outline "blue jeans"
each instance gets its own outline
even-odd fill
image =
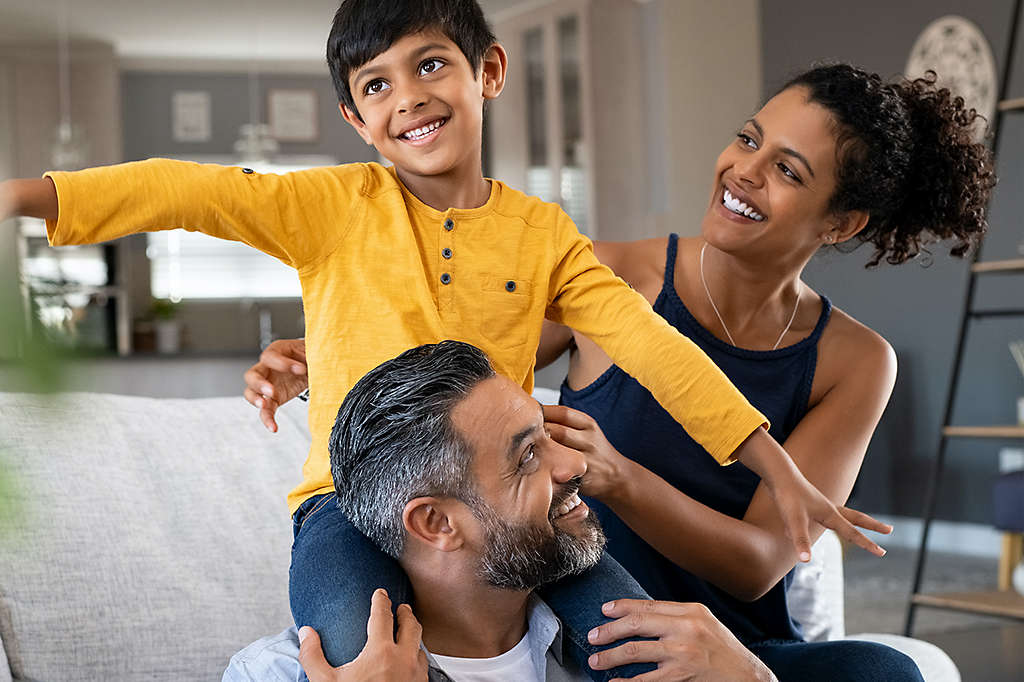
[[[810,680],[827,680],[831,682],[923,682],[921,674],[915,663],[906,655],[890,647],[875,642],[853,641],[813,642],[770,640],[747,646],[777,677],[780,682],[804,682]]]
[[[293,516],[294,537],[289,582],[290,605],[296,626],[312,626],[320,636],[326,659],[336,667],[354,659],[365,645],[371,593],[380,586],[387,590],[394,607],[401,603],[411,603],[411,585],[399,564],[383,552],[352,525],[338,506],[334,493],[307,499]],[[603,682],[614,677],[630,677],[656,668],[650,664],[625,666],[609,671],[592,671],[586,663],[592,653],[608,647],[593,647],[586,639],[591,628],[610,621],[601,612],[601,605],[608,600],[623,598],[650,599],[626,571],[606,553],[599,564],[582,575],[565,579],[543,589],[540,595],[561,619],[567,652],[595,681]]]

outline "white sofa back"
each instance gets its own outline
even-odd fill
[[[0,393],[0,464],[15,481],[15,518],[0,520],[0,665],[0,682],[8,680],[205,680],[218,679],[231,655],[247,643],[291,623],[286,591],[292,529],[284,496],[300,479],[300,468],[310,443],[302,403],[287,407],[279,418],[280,432],[271,435],[258,422],[255,410],[240,398],[173,400],[91,394],[33,395]]]

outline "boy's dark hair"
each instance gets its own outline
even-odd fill
[[[327,46],[327,61],[339,101],[359,116],[348,83],[348,78],[352,70],[368,62],[385,51],[403,37],[426,30],[438,30],[458,46],[475,72],[482,62],[484,54],[496,39],[476,0],[343,0],[335,15]]]

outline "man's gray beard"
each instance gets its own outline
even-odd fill
[[[582,522],[582,531],[580,537],[564,531],[552,522],[549,527],[508,523],[483,502],[474,510],[484,524],[487,546],[481,559],[478,575],[489,584],[498,588],[521,591],[531,590],[570,575],[578,574],[597,564],[601,557],[606,540],[599,522],[590,514]]]

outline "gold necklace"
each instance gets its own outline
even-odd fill
[[[704,255],[707,244],[705,241],[700,251],[699,262],[699,274],[708,299],[718,319],[732,346],[738,347],[731,334],[712,297],[704,275]],[[771,349],[773,351],[777,349],[785,335],[790,329],[798,309],[800,298],[800,293],[798,290],[796,301],[790,319],[782,331],[778,339]]]

